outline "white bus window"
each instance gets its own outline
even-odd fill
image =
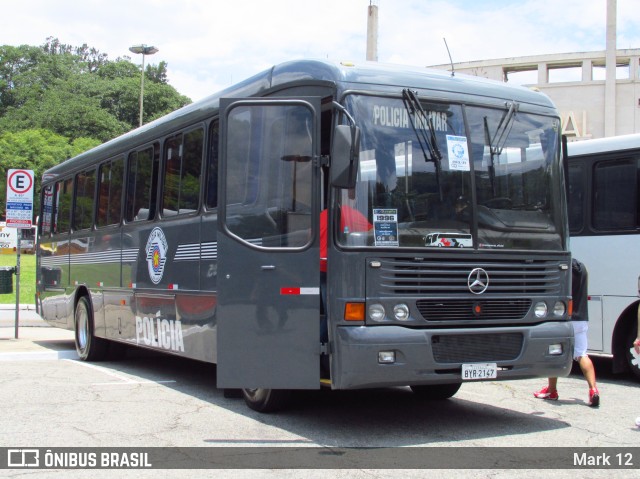
[[[637,178],[638,169],[636,160],[621,160],[615,161],[600,162],[595,165],[593,183],[594,197],[593,226],[599,230],[634,229],[639,225],[636,216],[638,203]],[[615,189],[608,187],[608,185],[616,185]]]

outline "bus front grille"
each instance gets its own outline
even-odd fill
[[[488,276],[488,285],[485,294],[518,295],[556,295],[561,293],[561,277],[558,261],[542,259],[532,259],[520,258],[477,261],[437,258],[385,258],[380,260],[381,267],[374,273],[379,276],[376,282],[380,295],[399,295],[403,296],[420,295],[434,295],[443,296],[469,294],[469,282],[471,273],[478,268],[483,269]]]
[[[519,333],[496,333],[494,334],[441,335],[433,336],[431,341],[434,360],[438,363],[456,363],[508,361],[516,359],[520,355],[523,344],[523,335]]]

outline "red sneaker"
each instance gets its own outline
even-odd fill
[[[548,400],[558,400],[559,396],[557,390],[552,392],[549,392],[549,387],[545,387],[539,391],[533,393],[536,398]]]
[[[589,390],[589,406],[594,407],[599,407],[600,402],[600,398],[598,389],[594,388]]]

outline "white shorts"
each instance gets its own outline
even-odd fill
[[[582,357],[587,355],[586,351],[588,346],[587,339],[588,321],[572,321],[572,324],[574,332],[574,352],[573,357],[575,361]]]

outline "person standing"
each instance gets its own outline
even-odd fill
[[[638,307],[637,318],[638,323],[637,326],[637,336],[633,344],[636,354],[640,355],[640,303]],[[639,428],[640,426],[640,416],[636,418],[636,424]],[[640,295],[640,290],[639,293]]]
[[[574,359],[579,365],[589,387],[589,406],[597,408],[600,404],[600,394],[596,384],[596,376],[593,364],[587,353],[588,309],[588,273],[583,263],[573,258],[572,263],[572,291],[573,305],[572,324],[574,332]],[[547,386],[534,393],[535,398],[550,400],[558,400],[557,377],[549,377]]]

